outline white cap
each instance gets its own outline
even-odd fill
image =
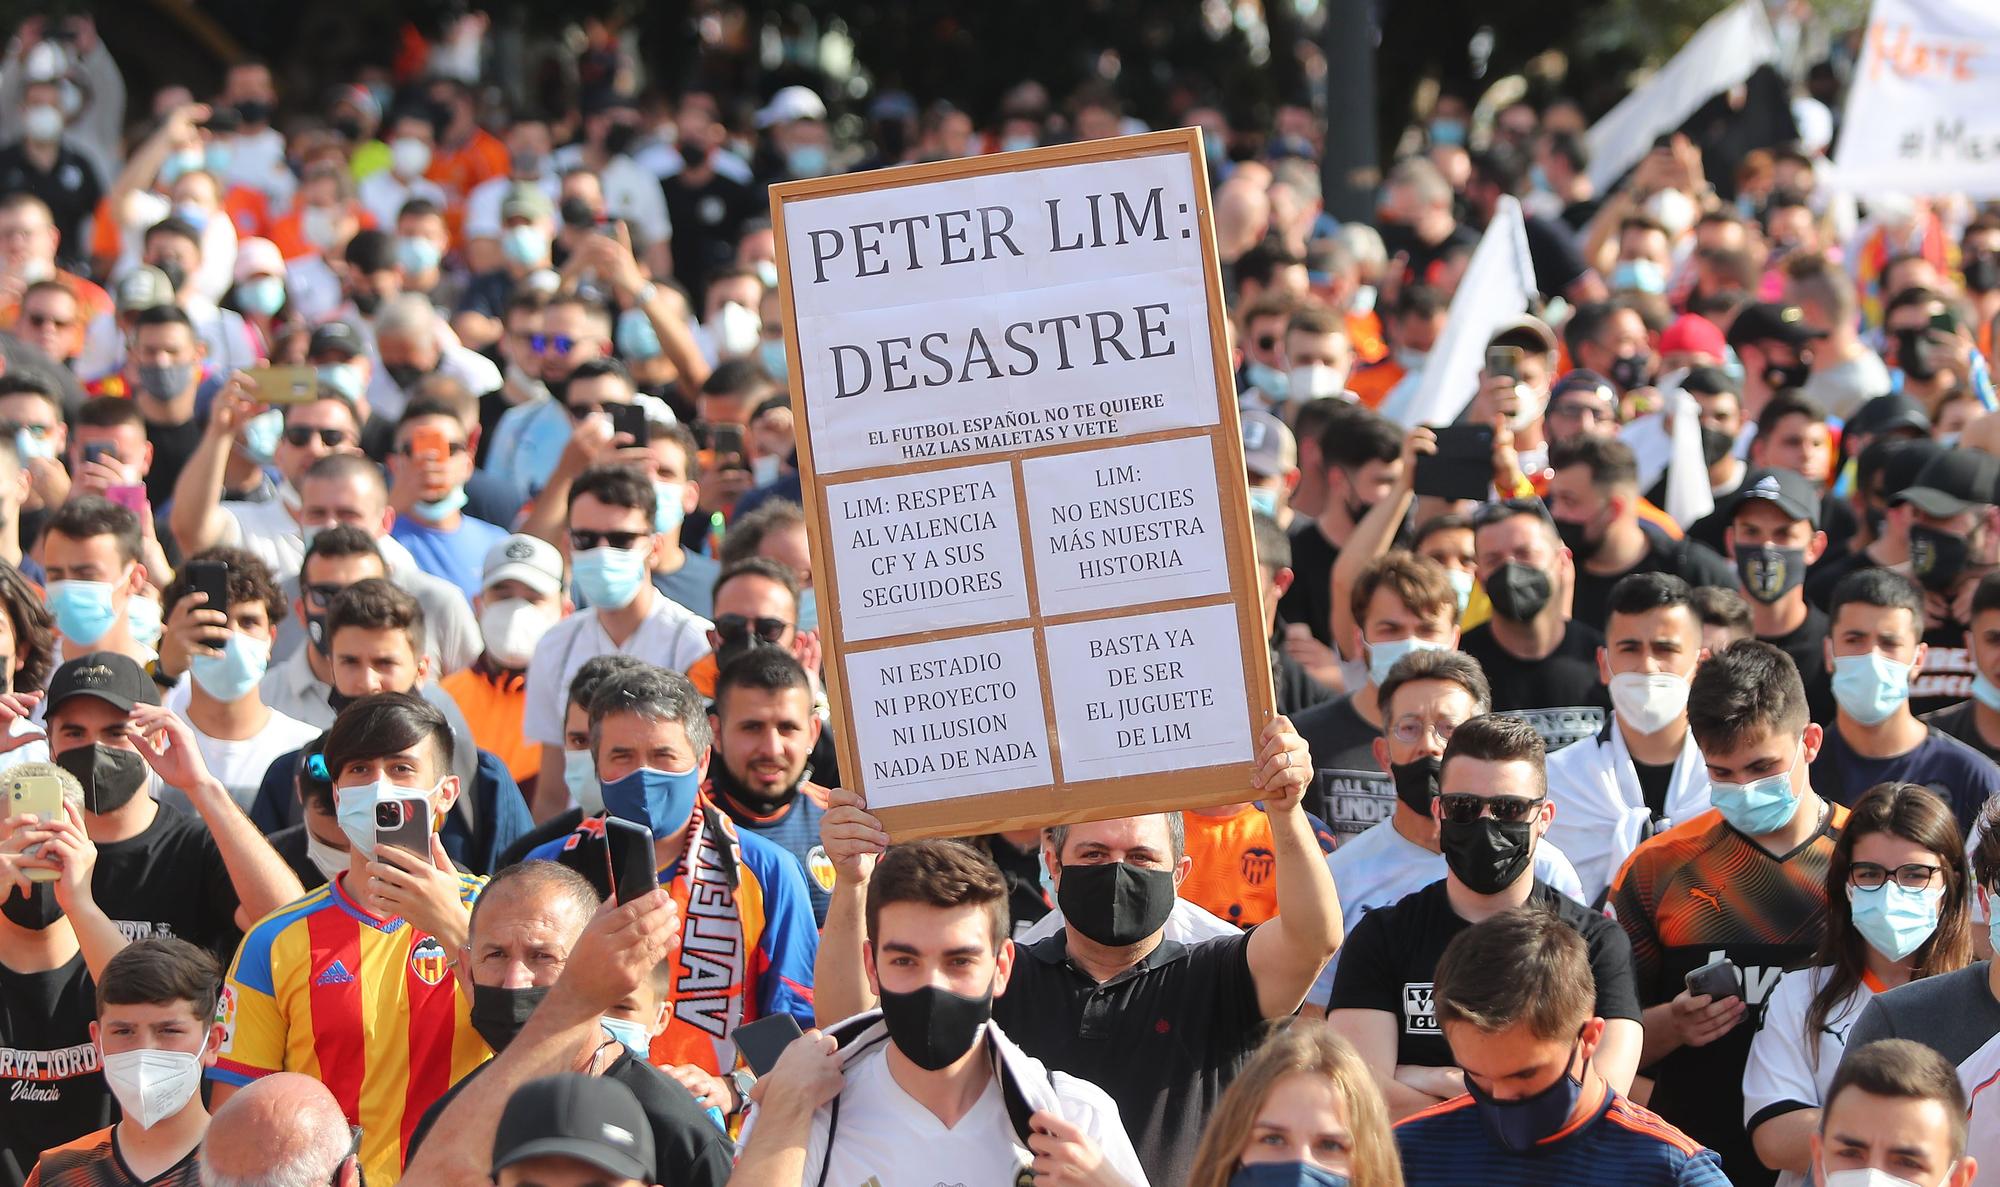
[[[280,249],[269,239],[252,237],[241,240],[238,244],[234,270],[235,280],[239,282],[258,275],[273,275],[283,279],[286,275],[286,268]]]
[[[557,592],[562,587],[563,561],[555,546],[537,537],[518,533],[509,536],[492,547],[485,556],[481,585],[483,590],[505,580],[518,580],[542,596]]]
[[[791,85],[777,91],[768,104],[757,113],[756,121],[758,128],[767,128],[779,123],[801,120],[825,120],[828,114],[820,95],[809,88],[801,85]]]

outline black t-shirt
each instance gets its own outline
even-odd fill
[[[717,174],[700,184],[694,184],[684,171],[661,182],[673,232],[671,246],[674,277],[688,287],[694,308],[702,308],[707,280],[714,272],[733,263],[736,244],[746,220],[761,213],[763,206],[747,186]]]
[[[1365,720],[1353,706],[1353,695],[1349,694],[1302,712],[1293,718],[1294,727],[1308,745],[1313,768],[1370,771],[1381,769],[1373,754],[1372,742],[1381,736],[1381,729]]]
[[[1649,524],[1641,524],[1649,544],[1649,551],[1631,568],[1614,575],[1600,575],[1587,572],[1580,564],[1576,568],[1572,618],[1602,630],[1608,621],[1610,592],[1615,584],[1625,576],[1636,573],[1664,572],[1680,576],[1693,586],[1714,585],[1733,588],[1736,581],[1735,572],[1728,562],[1704,544],[1688,541],[1674,541]]]
[[[1929,713],[1922,718],[1930,726],[1976,750],[1995,762],[2000,764],[2000,747],[1989,743],[1980,733],[1977,726],[1976,701],[1968,701]]]
[[[1605,642],[1599,630],[1574,618],[1566,624],[1565,633],[1551,654],[1539,660],[1524,660],[1505,651],[1494,636],[1490,622],[1463,633],[1459,649],[1480,662],[1491,687],[1493,712],[1579,706],[1608,707],[1608,694],[1598,678],[1596,651]]]
[[[1540,294],[1546,300],[1560,296],[1587,271],[1588,265],[1576,247],[1574,237],[1548,220],[1536,215],[1526,215],[1523,219],[1525,237]]]
[[[1392,814],[1395,802],[1393,783],[1375,760],[1371,742],[1382,734],[1355,710],[1349,693],[1293,717],[1295,727],[1308,744],[1314,773],[1307,800],[1308,810],[1328,824],[1341,843]]]
[[[659,1182],[692,1187],[724,1187],[731,1174],[732,1149],[728,1140],[684,1087],[658,1070],[624,1052],[602,1073],[605,1078],[622,1083],[634,1093],[652,1128]],[[424,1112],[406,1146],[405,1165],[413,1162],[429,1131],[455,1097],[490,1065],[482,1063],[451,1087]]]
[[[1313,707],[1322,705],[1335,698],[1336,694],[1317,681],[1302,667],[1279,650],[1273,649],[1271,653],[1274,691],[1278,714],[1294,717]]]
[[[77,268],[87,259],[88,238],[83,231],[84,220],[92,214],[103,196],[103,181],[85,156],[67,145],[59,145],[52,169],[43,173],[27,155],[24,144],[18,142],[0,149],[0,193],[27,192],[42,200],[50,209],[53,224],[59,233],[58,260],[66,266]]]
[[[1666,816],[1664,805],[1669,790],[1674,764],[1670,763],[1658,765],[1643,763],[1633,758],[1632,764],[1642,792],[1642,797],[1653,819],[1658,820]]]
[[[202,438],[203,428],[198,418],[190,417],[187,421],[174,425],[161,424],[150,420],[145,421],[146,436],[153,449],[153,456],[145,481],[148,501],[155,507],[164,506],[172,496],[178,477]]]
[[[88,1029],[95,1018],[95,990],[80,953],[59,969],[35,973],[19,973],[0,965],[0,1187],[21,1187],[43,1151],[74,1140],[111,1124],[119,1116]]]
[[[1305,624],[1320,643],[1332,646],[1331,625],[1332,582],[1331,571],[1340,551],[1339,546],[1328,540],[1320,530],[1316,521],[1307,519],[1301,522],[1290,534],[1294,580],[1279,602],[1279,616],[1285,623]]]
[[[155,821],[140,835],[124,842],[101,842],[91,888],[99,906],[129,940],[174,936],[209,950],[226,967],[242,937],[234,918],[241,903],[218,849],[205,824],[195,813],[161,803]]]
[[[1150,1183],[1178,1183],[1186,1179],[1203,1128],[1225,1089],[1263,1037],[1265,1024],[1247,957],[1249,934],[1211,939],[1190,947],[1165,939],[1137,965],[1102,984],[1068,961],[1065,931],[1019,951],[1007,991],[993,1002],[993,1017],[1007,1035],[1046,1066],[1094,1083],[1112,1098]]]
[[[1471,925],[1450,908],[1446,881],[1441,879],[1387,907],[1364,914],[1343,946],[1335,974],[1329,1009],[1370,1009],[1387,1013],[1399,1019],[1397,1064],[1441,1067],[1454,1065],[1450,1048],[1437,1024],[1432,997],[1435,967],[1449,941]],[[1596,983],[1595,1015],[1608,1019],[1641,1020],[1629,940],[1617,924],[1536,881],[1528,903],[1548,909],[1585,938]]]
[[[1962,624],[1949,622],[1926,630],[1922,639],[1927,648],[1924,666],[1911,682],[1910,707],[1914,714],[1921,716],[1963,701],[1970,697],[1977,669],[1967,642],[1967,628]]]
[[[1387,252],[1392,258],[1399,253],[1406,253],[1408,263],[1403,282],[1404,286],[1421,284],[1436,288],[1443,286],[1445,257],[1456,250],[1476,248],[1480,234],[1460,221],[1455,224],[1451,232],[1435,244],[1425,244],[1405,227],[1393,224],[1382,226],[1381,231]]]
[[[1830,626],[1830,619],[1821,609],[1808,603],[1806,617],[1798,628],[1782,636],[1760,638],[1787,653],[1793,660],[1809,693],[1817,686],[1827,683],[1824,645]],[[1815,713],[1815,720],[1831,720]]]
[[[548,842],[565,837],[581,825],[584,815],[580,807],[569,809],[529,831],[504,850],[495,861],[494,869],[498,870],[526,859],[528,853]]]
[[[514,278],[503,268],[473,276],[461,295],[456,312],[473,312],[496,319],[503,318],[505,310],[514,293],[516,285]]]

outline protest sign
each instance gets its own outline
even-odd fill
[[[1257,734],[1273,714],[1271,678],[1200,134],[1183,130],[776,185],[772,189],[792,394],[841,777],[897,837],[962,834],[1248,800]]]
[[[1989,0],[1876,0],[1848,94],[1833,158],[1833,185],[1853,193],[1943,194],[1958,191],[1976,199],[2000,197],[2000,43],[2000,6]]]

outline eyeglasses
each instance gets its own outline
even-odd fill
[[[1398,741],[1410,745],[1420,744],[1426,735],[1433,736],[1442,744],[1448,743],[1459,723],[1442,719],[1435,722],[1428,722],[1421,718],[1413,715],[1403,717],[1394,722],[1389,731],[1391,736]]]
[[[1549,518],[1546,506],[1540,499],[1531,497],[1514,497],[1481,504],[1472,514],[1472,522],[1475,529],[1487,526],[1523,514],[1533,515],[1545,519]]]
[[[1463,792],[1439,796],[1442,819],[1457,824],[1469,824],[1487,815],[1499,823],[1518,823],[1528,818],[1546,801],[1546,797],[1531,798],[1512,796],[1484,797]]]
[[[1940,866],[1921,863],[1910,863],[1892,869],[1875,863],[1857,862],[1850,866],[1848,881],[1855,889],[1870,891],[1879,889],[1892,878],[1896,885],[1906,890],[1919,891],[1927,889],[1943,872]]]
[[[531,350],[538,354],[567,354],[575,347],[577,339],[568,335],[554,335],[537,333],[528,335],[527,339]]]
[[[349,442],[349,435],[346,430],[334,428],[316,428],[308,426],[295,426],[284,428],[283,439],[293,447],[303,448],[311,443],[316,436],[320,444],[329,448],[337,448]]]
[[[651,533],[631,531],[607,531],[571,530],[570,535],[572,550],[576,552],[590,551],[604,544],[622,551],[633,549],[638,543],[651,539]]]
[[[719,638],[726,642],[740,642],[748,637],[753,627],[758,638],[767,643],[778,643],[792,624],[782,619],[766,617],[752,618],[737,614],[718,616],[714,621],[714,627]]]
[[[461,441],[449,442],[448,453],[452,455],[460,455],[468,453],[469,449],[466,443]],[[406,444],[395,451],[399,454],[408,457],[416,456],[414,446],[410,444]]]

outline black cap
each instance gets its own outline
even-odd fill
[[[1879,467],[1882,479],[1880,489],[1885,492],[1899,492],[1916,485],[1918,477],[1931,460],[1945,452],[1947,448],[1928,437],[1915,438],[1889,438],[1872,442],[1863,453],[1863,460],[1880,445],[1884,447]]]
[[[1848,420],[1845,427],[1845,432],[1866,434],[1871,437],[1898,430],[1909,429],[1925,435],[1929,434],[1932,426],[1930,419],[1920,404],[1908,395],[1894,393],[1875,397],[1862,404]]]
[[[344,249],[344,258],[351,271],[366,273],[394,270],[397,266],[396,240],[394,236],[380,229],[368,228],[356,232]]]
[[[57,669],[50,681],[45,710],[51,711],[70,698],[78,696],[94,696],[122,711],[128,711],[136,704],[160,705],[158,687],[137,662],[124,654],[99,650],[68,661]]]
[[[494,1146],[492,1173],[526,1159],[549,1157],[573,1158],[616,1177],[658,1183],[651,1123],[631,1090],[621,1083],[607,1078],[568,1073],[529,1081],[517,1089],[508,1100],[500,1118]]]
[[[1926,515],[1941,518],[1953,516],[1976,507],[1994,503],[2000,480],[2000,459],[1982,452],[1960,448],[1947,448],[1932,457],[1918,474],[1913,485],[1891,496],[1891,501],[1911,504]]]
[[[1751,501],[1766,501],[1773,504],[1790,519],[1807,521],[1815,530],[1820,526],[1820,497],[1812,484],[1797,472],[1781,469],[1762,469],[1746,474],[1731,511],[1731,521]]]
[[[1684,391],[1707,395],[1733,394],[1740,395],[1740,384],[1733,380],[1721,368],[1705,365],[1699,365],[1690,368],[1680,384]]]
[[[329,355],[336,355],[351,359],[362,354],[363,350],[360,339],[354,328],[342,321],[330,321],[316,328],[312,333],[308,347],[308,357],[314,359]]]
[[[1795,346],[1807,344],[1826,336],[1826,331],[1808,326],[1799,307],[1773,303],[1758,303],[1745,307],[1732,321],[1726,336],[1727,345],[1735,349],[1745,344],[1767,341],[1781,341]]]

